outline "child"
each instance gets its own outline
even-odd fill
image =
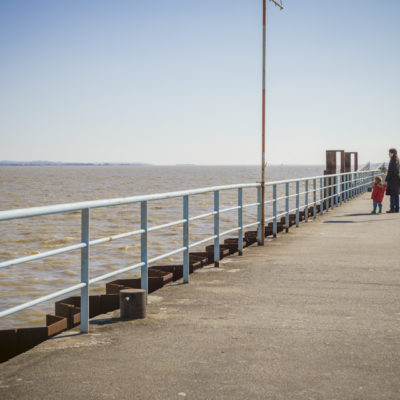
[[[382,202],[385,192],[385,186],[382,182],[382,178],[380,177],[375,177],[375,181],[374,183],[371,197],[373,201],[373,210],[370,214],[376,214],[376,209],[378,205],[379,208],[379,213],[382,213]]]

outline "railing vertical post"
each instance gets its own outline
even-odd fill
[[[372,186],[373,186],[375,179],[375,171],[372,171],[371,175],[372,181]],[[370,181],[369,183],[367,179],[367,184],[369,187],[370,183]]]
[[[299,227],[299,194],[299,182],[297,179],[296,184],[296,227]]]
[[[320,178],[320,212],[321,216],[323,214],[324,202],[324,197],[323,178]]]
[[[290,204],[290,199],[289,197],[290,189],[288,181],[286,184],[285,193],[285,213],[286,211],[285,220],[286,229],[288,232],[290,224],[289,216]]]
[[[343,180],[343,176],[341,175],[338,176],[339,182],[338,190],[339,192],[339,201],[340,205],[342,205],[343,199],[343,186],[342,184]]]
[[[306,205],[305,212],[305,222],[308,222],[308,216],[309,212],[308,208],[309,200],[309,183],[307,179],[305,182],[305,207]]]
[[[277,186],[275,183],[273,186],[273,237],[276,237],[277,235]]]
[[[257,239],[258,245],[262,245],[262,220],[263,214],[262,209],[264,205],[262,203],[263,196],[262,195],[262,182],[261,184],[257,189],[257,204],[258,202],[257,211],[257,223],[258,221],[257,230]],[[265,192],[265,187],[264,190]]]
[[[346,174],[346,200],[347,202],[350,198],[350,175],[348,174]]]
[[[316,201],[317,197],[317,183],[316,179],[313,179],[313,218],[316,219],[317,215],[317,206]]]
[[[183,218],[185,221],[183,224],[183,247],[185,247],[183,254],[183,283],[189,283],[189,195],[184,195],[183,198]]]
[[[81,249],[81,283],[85,283],[87,285],[81,289],[81,299],[80,303],[81,313],[81,318],[80,331],[83,333],[87,333],[89,330],[89,258],[90,250],[89,246],[90,240],[90,227],[89,223],[90,213],[89,209],[82,209],[81,216],[81,242],[87,245]]]
[[[219,267],[220,254],[219,241],[219,191],[214,191],[214,236],[215,234],[214,243],[214,265],[215,267]]]
[[[240,257],[243,253],[243,189],[239,187],[238,192],[238,242],[238,253]]]
[[[331,177],[329,180],[329,184],[330,188],[329,190],[330,198],[331,209],[334,209],[335,190],[334,178]]]
[[[356,193],[355,193],[354,197],[357,197],[358,195],[358,173],[354,173],[354,181],[355,181],[354,185],[354,189]]]
[[[355,198],[354,197],[354,173],[352,173],[351,176],[351,199]]]
[[[335,197],[335,204],[337,208],[339,202],[339,198],[337,197],[339,197],[338,182],[338,175],[336,175],[334,179],[335,185],[334,189]]]
[[[141,201],[141,230],[144,230],[141,234],[141,262],[145,264],[141,266],[141,288],[145,290],[147,297],[148,293],[148,257],[147,234],[147,228],[148,230],[147,223],[148,220],[147,215],[147,201]]]

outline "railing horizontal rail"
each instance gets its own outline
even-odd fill
[[[156,194],[123,198],[89,201],[57,205],[36,207],[22,209],[18,209],[6,211],[0,211],[0,221],[46,215],[60,213],[76,211],[84,209],[91,209],[136,203],[139,203],[143,201],[149,201],[170,199],[178,197],[193,195],[204,194],[210,192],[242,188],[255,188],[261,185],[257,183],[251,184],[240,184],[209,187],[191,190]]]
[[[144,262],[141,262],[136,264],[108,273],[102,275],[91,279],[89,280],[89,284],[93,284],[117,275],[123,273],[138,269],[143,266],[144,266]]]
[[[137,230],[120,234],[104,238],[100,238],[89,242],[90,246],[104,243],[119,239],[128,237],[143,233],[145,231],[141,229],[139,230]]]
[[[189,245],[189,248],[192,248],[205,243],[211,241],[209,240],[213,240],[218,237],[215,235],[211,236],[210,236],[206,238],[196,242]]]
[[[41,259],[71,251],[77,250],[86,247],[86,243],[80,243],[73,245],[69,246],[58,249],[52,250],[37,254],[23,257],[0,263],[0,268],[2,268],[27,262],[29,262]]]
[[[85,287],[87,285],[84,283],[80,283],[73,286],[66,288],[45,296],[40,297],[34,300],[30,301],[18,306],[16,306],[0,312],[0,317],[3,317],[30,307],[55,298],[65,294],[68,293],[72,292],[81,288]]]
[[[158,225],[150,228],[149,227],[147,231],[150,232],[160,230],[165,228],[174,226],[184,224],[182,223],[187,222],[186,218],[181,220],[175,221],[173,222],[160,225]]]

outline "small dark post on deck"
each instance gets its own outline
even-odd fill
[[[131,319],[137,319],[146,317],[146,303],[147,305],[146,291],[142,289],[124,289],[120,291],[120,306],[121,318],[126,320]]]

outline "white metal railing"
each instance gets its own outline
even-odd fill
[[[372,170],[278,181],[265,183],[265,189],[272,188],[272,196],[261,205],[261,183],[254,183],[219,186],[190,190],[114,199],[91,201],[4,211],[0,211],[0,221],[12,220],[81,210],[81,242],[73,245],[56,249],[33,255],[17,258],[0,263],[0,269],[80,249],[81,253],[81,277],[80,282],[68,287],[17,306],[0,311],[0,318],[79,289],[81,290],[81,332],[89,332],[89,291],[90,285],[122,273],[141,269],[141,287],[148,292],[148,265],[176,254],[183,253],[183,282],[189,283],[189,249],[212,240],[214,244],[214,259],[217,264],[220,259],[220,238],[231,233],[237,233],[239,255],[243,250],[243,235],[245,229],[257,226],[257,240],[261,244],[262,226],[261,216],[262,207],[272,204],[272,213],[266,216],[264,223],[272,221],[272,232],[276,237],[279,218],[285,216],[285,226],[289,228],[289,214],[296,212],[296,226],[299,226],[301,211],[305,211],[305,220],[308,220],[309,208],[313,207],[313,218],[317,218],[317,205],[321,214],[329,208],[333,208],[353,198],[366,190],[374,176],[381,175],[381,170]],[[140,234],[141,256],[139,262],[99,276],[89,279],[90,257],[90,250],[92,246]],[[140,202],[140,229],[90,241],[90,209],[131,204]],[[148,259],[148,233],[182,224],[182,247]],[[182,197],[182,219],[148,228],[148,202]],[[214,218],[214,230],[212,235],[194,243],[190,243],[189,236],[190,222],[211,216]],[[195,216],[189,218],[189,197],[206,193],[213,193],[214,203],[213,211]],[[228,190],[237,190],[237,206],[220,209],[219,193]],[[237,222],[233,228],[220,232],[220,214],[237,210]],[[243,209],[257,206],[257,220],[243,226]],[[256,202],[243,205],[243,189],[257,189]],[[278,197],[278,186],[284,186],[285,195]],[[278,212],[278,205],[284,200],[284,212]],[[295,183],[295,192],[290,194],[290,187]],[[295,208],[291,207],[291,201],[295,203]]]

